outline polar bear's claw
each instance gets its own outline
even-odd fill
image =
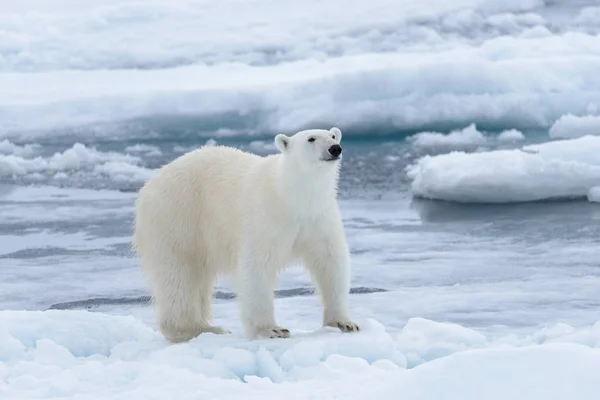
[[[360,331],[360,330],[359,326],[355,323],[350,321],[346,322],[333,322],[326,325],[328,326],[335,327],[340,329],[343,332],[356,332]]]
[[[289,338],[291,335],[289,330],[284,328],[273,328],[275,329],[271,329],[272,334],[271,332],[270,338]]]
[[[248,335],[254,339],[267,339],[288,338],[292,337],[288,329],[278,327],[277,325],[272,327],[267,327],[259,328]]]

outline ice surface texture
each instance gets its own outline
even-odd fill
[[[389,132],[429,130],[438,126],[474,123],[520,129],[547,128],[564,114],[597,114],[600,103],[600,29],[594,19],[599,9],[581,7],[595,2],[543,1],[462,0],[454,1],[377,0],[348,4],[341,0],[295,0],[280,4],[273,0],[223,1],[178,0],[170,3],[117,0],[102,2],[59,0],[50,7],[42,0],[1,3],[0,15],[0,138],[22,133],[53,135],[62,129],[120,121],[185,117],[200,121],[206,135],[221,135],[289,132],[311,125],[339,125],[348,133],[364,133],[365,127],[375,125]]]
[[[206,398],[297,399],[332,398],[356,399],[372,396],[383,399],[397,399],[400,393],[410,399],[451,399],[546,400],[567,398],[574,393],[582,400],[595,399],[600,388],[598,373],[600,366],[600,323],[588,328],[576,329],[563,324],[520,338],[512,336],[491,339],[464,327],[417,318],[411,319],[396,337],[388,334],[383,326],[374,320],[365,321],[363,332],[346,336],[329,329],[297,334],[296,338],[281,340],[246,341],[240,337],[205,334],[185,344],[167,346],[158,333],[130,317],[120,317],[80,311],[1,311],[0,316],[0,394],[3,399],[41,398],[131,399],[164,398],[191,399]]]

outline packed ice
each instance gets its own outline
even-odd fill
[[[600,137],[594,136],[585,136],[577,139],[554,141],[536,145],[526,145],[519,149],[489,151],[472,153],[458,152],[423,157],[407,168],[407,174],[412,181],[411,187],[414,195],[425,198],[470,203],[499,203],[522,202],[556,199],[585,198],[592,187],[597,186],[600,178]]]
[[[363,332],[351,336],[325,329],[315,332],[298,333],[294,339],[282,340],[246,341],[240,338],[207,334],[184,344],[170,346],[153,330],[131,317],[112,316],[82,311],[1,311],[0,316],[0,391],[5,399],[30,398],[158,398],[175,396],[180,399],[205,398],[285,398],[306,399],[318,397],[357,399],[374,394],[383,399],[395,399],[400,392],[415,399],[512,399],[535,400],[558,399],[576,392],[579,399],[592,399],[600,388],[597,371],[600,366],[600,323],[578,329],[562,324],[540,331],[526,337],[488,337],[464,327],[417,318],[409,321],[398,335],[389,334],[383,325],[373,320],[365,321]]]

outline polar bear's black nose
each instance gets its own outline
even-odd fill
[[[328,151],[332,156],[337,157],[342,153],[342,149],[340,145],[336,144],[330,147]]]

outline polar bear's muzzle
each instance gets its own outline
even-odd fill
[[[338,160],[342,152],[342,147],[338,144],[333,144],[328,150],[328,152],[331,157],[325,160],[326,161],[333,161]]]

